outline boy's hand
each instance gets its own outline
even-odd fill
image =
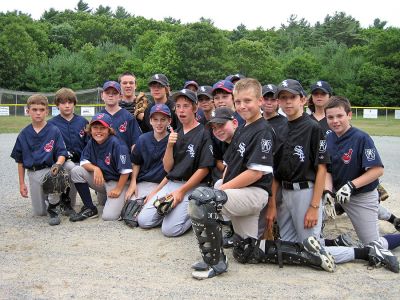
[[[56,176],[61,168],[62,168],[62,165],[60,164],[54,163],[56,164],[53,164],[50,170],[52,176]]]
[[[173,202],[172,207],[176,207],[180,202],[182,202],[183,199],[185,195],[180,189],[178,189],[174,191],[170,194],[172,195],[174,199]]]
[[[275,222],[277,214],[276,206],[274,205],[269,205],[269,203],[265,214],[265,218],[266,222],[267,230],[272,230],[274,222]],[[270,202],[271,201],[267,202],[270,203]]]
[[[96,167],[94,170],[94,182],[97,186],[101,186],[104,185],[104,177],[100,168]]]
[[[125,199],[126,201],[130,199],[134,194],[137,198],[138,193],[137,188],[137,186],[135,182],[131,181],[131,182],[128,189],[127,190],[125,195]]]
[[[178,133],[173,131],[172,125],[170,128],[171,131],[169,135],[168,142],[169,145],[172,146],[175,144],[178,138]]]
[[[309,207],[306,213],[304,220],[304,228],[311,228],[317,225],[318,221],[319,208]]]
[[[118,198],[120,195],[122,191],[122,190],[118,188],[115,188],[108,193],[108,197],[113,198]]]
[[[20,185],[20,193],[22,197],[27,198],[28,198],[28,190],[26,185],[24,184],[26,183],[24,183]]]
[[[336,193],[336,200],[341,204],[348,203],[350,200],[351,195],[353,192],[353,191],[355,188],[354,184],[350,181],[349,181],[339,189]]]

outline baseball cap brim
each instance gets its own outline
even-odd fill
[[[320,90],[327,94],[330,94],[330,92],[326,89],[322,87],[316,87],[312,89],[311,94],[317,90]]]
[[[155,111],[151,113],[150,116],[151,118],[155,113],[159,113],[164,115],[170,118],[171,118],[171,115],[166,112],[162,111]]]
[[[172,97],[176,102],[176,100],[179,96],[183,96],[190,100],[191,101],[195,103],[197,103],[197,98],[193,99],[189,94],[185,93],[179,91],[179,92],[174,93],[172,96]]]
[[[278,98],[279,94],[283,91],[286,91],[295,95],[303,95],[302,93],[296,90],[295,90],[288,88],[284,87],[286,88],[282,88],[278,89],[274,96],[276,98]]]
[[[229,121],[234,120],[230,118],[213,118],[211,119],[206,123],[209,124],[215,123],[220,124],[224,124]]]
[[[102,120],[98,119],[100,120],[95,120],[89,123],[92,124],[93,124],[97,122],[97,123],[101,123],[104,127],[110,128],[110,125],[106,122],[103,120]]]

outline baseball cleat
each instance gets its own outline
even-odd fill
[[[397,257],[392,254],[389,250],[383,248],[381,244],[377,241],[374,241],[367,245],[369,249],[369,264],[370,266],[379,267],[383,266],[389,270],[395,273],[399,273],[399,263]]]
[[[396,230],[399,231],[400,231],[400,218],[395,218],[393,224]]]
[[[81,221],[82,221],[89,218],[91,219],[93,218],[97,218],[98,216],[98,211],[96,207],[92,208],[94,209],[88,208],[87,208],[84,206],[83,206],[80,212],[76,214],[71,215],[69,220],[72,222]]]
[[[335,262],[333,256],[322,247],[320,243],[315,237],[311,236],[303,241],[303,243],[305,250],[306,250],[314,255],[319,256],[320,260],[321,258],[321,263],[320,267],[326,271],[330,272],[334,272],[336,268]]]
[[[221,255],[223,256],[218,263],[218,264],[211,266],[207,266],[207,270],[196,270],[192,272],[192,277],[199,280],[211,278],[219,275],[225,272],[227,272],[228,265],[228,261],[226,255]]]
[[[355,242],[348,233],[343,233],[345,234],[340,234],[337,238],[333,240],[335,246],[354,247],[362,247],[362,246],[359,242]]]

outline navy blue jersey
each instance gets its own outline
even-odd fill
[[[234,111],[233,116],[238,122],[239,127],[240,126],[245,124],[245,121],[240,115],[237,111]]]
[[[331,157],[331,163],[327,170],[332,174],[334,190],[339,190],[343,185],[365,173],[368,168],[375,167],[383,167],[382,161],[371,137],[366,133],[352,126],[346,133],[339,137],[333,132],[327,136],[327,148],[328,152]],[[372,191],[376,188],[379,183],[378,178],[375,181],[356,190],[354,194]]]
[[[60,115],[58,115],[49,120],[49,123],[54,125],[60,130],[68,152],[72,153],[76,153],[78,158],[80,158],[82,152],[90,136],[85,132],[85,128],[88,122],[84,117],[74,114],[73,118],[69,121],[64,118]]]
[[[174,165],[171,171],[167,174],[167,178],[171,180],[189,180],[192,175],[200,168],[209,168],[214,167],[215,163],[213,155],[211,138],[207,129],[205,129],[203,125],[200,124],[185,134],[184,133],[182,127],[178,131],[178,138],[173,150]],[[207,182],[207,176],[201,182]]]
[[[175,112],[175,103],[172,99],[168,98],[167,102],[165,103],[169,108],[171,112],[171,125],[174,129],[176,132],[182,126]],[[148,132],[153,130],[153,128],[150,123],[150,112],[151,108],[155,105],[155,101],[151,101],[148,106],[144,112],[144,117],[141,126],[143,132]]]
[[[333,131],[329,128],[326,117],[325,117],[318,121],[312,113],[310,116],[313,120],[314,120],[318,122],[322,129],[324,134],[326,135],[324,136],[326,136]]]
[[[132,169],[130,157],[130,151],[122,140],[113,135],[111,135],[104,143],[98,144],[94,139],[90,139],[83,151],[81,158],[81,164],[83,165],[85,161],[87,161],[99,167],[102,171],[105,180],[108,181],[113,180],[118,181],[122,173],[130,173]]]
[[[141,134],[141,130],[137,121],[128,111],[122,108],[113,115],[112,115],[104,109],[100,112],[110,115],[112,119],[112,127],[115,131],[117,136],[121,138],[125,142],[129,149],[134,145]]]
[[[319,164],[326,164],[330,162],[326,148],[326,140],[321,128],[317,122],[311,119],[308,114],[303,113],[302,116],[292,121],[288,121],[288,129],[285,136],[283,136],[283,142],[276,150],[274,157],[274,174],[278,181],[298,182],[309,181],[315,182],[316,173]]]
[[[165,153],[166,148],[168,141],[168,135],[164,138],[158,142],[154,137],[154,132],[152,131],[143,134],[140,136],[133,151],[131,155],[131,159],[132,163],[136,165],[140,165],[140,169],[139,173],[137,177],[137,182],[145,181],[149,182],[160,183],[166,175],[166,173],[164,169],[162,160]]]
[[[227,182],[233,179],[248,169],[254,169],[259,170],[262,166],[262,171],[269,174],[264,174],[259,180],[251,184],[250,186],[260,187],[270,193],[271,189],[273,168],[273,145],[275,141],[275,135],[273,129],[264,118],[259,118],[258,120],[246,126],[241,126],[237,128],[230,144],[223,157],[227,167],[223,183]]]
[[[22,163],[24,168],[29,169],[51,167],[57,160],[59,156],[63,156],[67,157],[67,152],[60,130],[52,124],[47,123],[37,134],[36,132],[31,124],[23,129],[18,136],[16,142],[12,151],[11,156],[18,163]]]
[[[205,116],[204,111],[200,108],[199,107],[196,113],[196,120],[201,124],[205,126],[206,125],[208,121]]]

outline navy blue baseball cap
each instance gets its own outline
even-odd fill
[[[277,86],[273,84],[267,84],[262,87],[262,95],[264,96],[269,93],[275,94],[277,90]]]
[[[213,85],[212,91],[212,95],[215,95],[215,92],[220,89],[225,91],[231,94],[233,93],[234,85],[231,81],[227,80],[221,80],[219,81]]]
[[[155,113],[161,113],[169,117],[171,117],[171,112],[168,106],[164,104],[157,104],[153,106],[150,111],[150,117]]]
[[[90,123],[91,124],[96,123],[94,122],[98,122],[100,123],[104,126],[108,128],[110,128],[112,123],[112,119],[108,114],[104,113],[100,113],[93,116],[93,117]]]
[[[183,96],[187,98],[196,104],[197,104],[197,97],[196,93],[189,89],[183,89],[177,92],[172,95],[172,97],[176,102],[176,100],[179,96]]]
[[[232,82],[245,78],[245,76],[241,74],[238,73],[233,75],[229,75],[224,79]]]
[[[121,88],[119,83],[115,81],[108,81],[104,83],[103,87],[103,91],[104,91],[109,88],[113,88],[119,92],[120,95],[121,93]]]
[[[296,80],[291,79],[287,79],[283,81],[282,81],[277,88],[277,90],[274,95],[275,98],[278,98],[281,91],[287,91],[291,93],[296,95],[300,95],[301,97],[306,96],[306,94],[301,84]]]
[[[213,88],[210,86],[200,86],[197,92],[197,97],[198,97],[202,95],[204,95],[211,99],[212,97],[212,92]]]
[[[186,81],[183,88],[186,89],[188,88],[188,86],[192,85],[196,87],[197,91],[199,88],[199,86],[197,82],[192,80],[188,81]]]
[[[314,91],[319,90],[320,90],[327,94],[332,95],[333,90],[332,89],[329,83],[325,81],[317,81],[316,83],[311,86],[311,95]]]
[[[156,74],[152,76],[149,81],[148,84],[149,85],[154,82],[156,82],[164,86],[169,86],[169,82],[167,77],[163,74]]]

